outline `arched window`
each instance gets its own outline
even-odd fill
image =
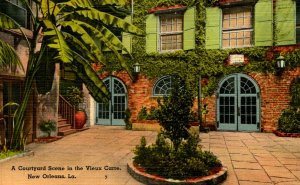
[[[169,96],[171,93],[171,88],[172,80],[171,76],[164,76],[162,77],[156,81],[156,82],[153,88],[153,96]]]

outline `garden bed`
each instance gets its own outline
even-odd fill
[[[227,168],[223,166],[221,167],[214,168],[214,169],[210,171],[208,176],[204,176],[191,178],[185,180],[181,180],[167,179],[159,176],[146,173],[144,169],[130,161],[127,165],[127,169],[130,175],[136,179],[136,180],[145,184],[152,185],[152,184],[161,185],[215,185],[220,183],[224,181],[227,177]]]
[[[281,132],[276,130],[272,132],[274,133],[274,134],[279,137],[293,137],[300,138],[300,133],[289,133]]]

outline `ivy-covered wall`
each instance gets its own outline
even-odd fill
[[[279,56],[279,52],[272,53],[274,46],[268,47],[255,47],[231,49],[213,49],[209,50],[205,48],[206,8],[208,7],[217,5],[218,0],[161,0],[157,1],[147,0],[134,0],[134,9],[133,24],[145,31],[146,26],[145,23],[146,17],[149,9],[161,6],[183,5],[188,7],[195,6],[197,11],[196,20],[196,34],[195,38],[196,42],[196,46],[194,50],[184,51],[179,51],[167,53],[155,53],[147,54],[145,51],[146,41],[146,37],[139,37],[133,36],[132,42],[132,52],[133,60],[129,59],[128,61],[131,65],[137,61],[142,65],[141,73],[150,79],[155,78],[153,79],[169,74],[178,74],[187,77],[191,82],[196,84],[199,76],[209,79],[207,85],[202,88],[202,92],[204,96],[212,95],[220,79],[228,74],[237,72],[242,73],[257,72],[274,74],[276,71],[276,63],[275,59]],[[226,64],[229,54],[244,54],[246,59],[250,62],[244,65],[236,65],[230,66]],[[293,68],[299,66],[299,51],[297,50],[285,55],[286,58],[289,62],[289,68]],[[118,70],[119,66],[107,66],[106,70]]]
[[[289,98],[288,90],[290,83],[299,73],[297,69],[300,65],[300,52],[296,45],[284,46],[276,47],[285,42],[282,35],[281,36],[278,30],[282,29],[282,19],[276,16],[276,11],[273,12],[273,19],[272,23],[273,29],[273,43],[271,46],[227,49],[205,49],[206,27],[206,11],[208,7],[218,6],[218,0],[160,0],[156,1],[150,0],[134,0],[133,20],[133,24],[145,31],[146,27],[145,21],[148,14],[148,10],[156,7],[165,6],[183,5],[189,7],[196,7],[196,14],[195,49],[186,51],[180,51],[165,53],[146,53],[146,37],[141,37],[133,36],[132,41],[132,53],[133,59],[128,58],[128,63],[131,64],[138,62],[142,65],[141,74],[144,80],[150,80],[149,86],[158,78],[165,75],[176,74],[187,78],[190,83],[195,87],[197,86],[199,75],[203,80],[202,93],[203,97],[207,97],[205,101],[209,102],[210,111],[208,115],[208,121],[215,125],[216,115],[215,105],[216,101],[214,95],[218,84],[222,78],[229,74],[236,73],[241,73],[248,74],[258,81],[263,91],[261,99],[263,99],[261,107],[262,111],[262,124],[265,130],[273,130],[276,126],[276,120],[279,116],[282,109],[288,104]],[[134,111],[131,119],[136,120],[137,111],[139,111],[144,102],[156,102],[151,94],[151,87],[144,87],[148,92],[143,94],[144,98],[140,104],[136,103],[130,103],[131,107]],[[279,82],[276,73],[276,59],[280,54],[284,56],[287,62],[286,73],[281,77],[283,81]],[[244,54],[246,63],[238,65],[227,65],[229,54]],[[275,96],[281,96],[280,92],[283,88],[285,98],[275,105],[272,104],[272,96],[275,94],[269,94],[268,89],[273,86],[278,86],[278,94]],[[288,6],[281,0],[257,0],[260,1],[272,1],[273,10],[278,10],[278,6]],[[121,68],[117,66],[111,65],[102,70],[111,71],[117,71]],[[275,110],[271,106],[278,106],[275,114],[269,111]],[[289,1],[288,5],[291,6],[294,0],[286,0],[285,2]],[[132,84],[128,88],[130,92],[133,86],[140,86]],[[195,89],[195,97],[197,94],[197,87]],[[269,82],[265,84],[264,80]],[[129,101],[135,101],[130,99],[129,95]],[[146,104],[151,106],[151,103]],[[112,57],[111,61],[114,61]],[[268,121],[267,119],[273,119]]]

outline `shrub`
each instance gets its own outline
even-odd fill
[[[300,113],[295,109],[287,108],[289,109],[285,109],[281,115],[278,122],[278,130],[283,132],[290,133],[300,133]]]
[[[125,126],[126,130],[131,130],[132,128],[132,124],[130,120],[131,114],[130,109],[126,109],[125,112],[125,119],[124,117]]]
[[[209,171],[216,167],[221,167],[221,162],[211,153],[206,151],[204,152],[198,147],[197,142],[198,144],[197,136],[192,136],[182,142],[180,144],[177,151],[175,149],[167,138],[165,138],[163,134],[159,134],[156,140],[156,143],[148,146],[146,146],[146,141],[145,137],[142,138],[140,145],[136,146],[134,152],[136,155],[134,158],[134,163],[137,164],[145,169],[147,173],[158,175],[165,178],[170,178],[179,180],[208,175]]]
[[[163,132],[172,142],[174,145],[176,151],[180,143],[181,143],[182,139],[186,139],[189,135],[188,131],[190,115],[194,99],[192,93],[185,80],[175,75],[172,79],[172,89],[170,97],[164,97],[162,101],[158,100],[158,118],[160,125],[164,128]]]
[[[66,100],[70,102],[74,107],[75,105],[76,110],[79,110],[79,105],[84,102],[84,94],[78,87],[72,86],[67,88],[67,94],[65,96]]]
[[[49,120],[45,121],[47,120],[42,120],[39,124],[39,126],[40,130],[48,134],[48,137],[50,137],[52,131],[56,131],[56,122],[52,120]]]
[[[147,108],[143,106],[139,112],[138,115],[138,120],[146,120],[147,118]]]
[[[147,116],[147,120],[157,120],[158,118],[158,109],[153,106],[151,106],[150,109],[149,114]]]
[[[291,106],[298,108],[300,107],[300,78],[298,78],[294,80],[292,84],[290,89],[291,99]]]

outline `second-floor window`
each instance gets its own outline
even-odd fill
[[[222,29],[222,47],[225,48],[230,48],[247,47],[252,46],[253,25],[252,16],[252,8],[250,7],[234,7],[232,8],[227,8],[223,10]]]
[[[160,51],[165,51],[178,50],[183,49],[183,15],[179,14],[169,14],[167,15],[161,15],[160,18]]]
[[[300,43],[300,2],[297,0],[296,3],[296,43]]]

